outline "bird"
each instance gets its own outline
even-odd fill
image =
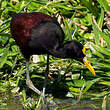
[[[45,94],[45,89],[46,85],[47,75],[49,71],[49,55],[51,55],[58,58],[67,58],[74,59],[81,62],[81,63],[85,64],[92,74],[95,75],[95,71],[86,57],[86,48],[79,42],[75,40],[64,42],[65,35],[63,30],[57,20],[57,19],[46,14],[39,12],[33,12],[31,13],[18,13],[13,16],[12,17],[10,24],[11,35],[12,35],[16,43],[19,47],[21,51],[22,54],[26,60],[27,71],[26,72],[26,83],[28,87],[34,91],[39,95],[41,94],[41,91],[36,88],[32,82],[29,75],[29,64],[30,56],[35,54],[40,55],[47,54],[47,65],[44,83],[43,94],[44,96]]]

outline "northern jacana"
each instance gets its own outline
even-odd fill
[[[39,55],[42,54],[46,54],[48,55],[47,60],[47,71],[49,67],[49,55],[51,55],[60,58],[69,58],[77,60],[85,64],[92,73],[94,75],[95,75],[95,71],[94,70],[88,61],[86,57],[86,51],[84,46],[76,40],[68,41],[65,43],[63,43],[65,35],[62,29],[56,19],[48,15],[38,12],[34,12],[32,13],[19,13],[13,16],[11,22],[11,33],[15,40],[17,44],[20,48],[23,55],[27,62],[27,76],[26,83],[28,86],[30,88],[38,94],[40,95],[40,91],[36,88],[35,87],[30,79],[29,74],[29,63],[28,63],[30,56],[35,54]],[[43,90],[44,92],[45,90],[45,85]],[[46,76],[47,78],[47,73]]]

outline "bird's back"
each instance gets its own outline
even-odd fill
[[[59,27],[62,32],[64,34],[59,24],[56,19],[57,18],[54,18],[48,15],[42,13],[36,12],[32,13],[20,13],[13,16],[11,22],[11,33],[14,38],[16,42],[19,46],[23,54],[23,52],[26,51],[30,51],[28,50],[29,48],[29,42],[32,38],[32,37],[31,33],[33,28],[37,27],[37,25],[38,25],[42,22],[46,21],[51,22],[55,24]],[[63,34],[62,36],[61,35],[59,39],[58,37],[59,41],[59,42],[63,42],[64,38]],[[26,52],[24,54],[28,54]],[[40,37],[42,37],[41,35]],[[52,35],[51,37],[53,37]],[[37,33],[36,34],[37,36]]]
[[[56,22],[57,23],[56,19],[45,14],[40,13],[36,12],[32,13],[27,13],[29,14],[25,13],[21,13],[14,15],[11,21],[11,33],[15,40],[18,45],[22,48],[23,48],[23,47],[28,45],[28,40],[29,40],[31,36],[30,35],[30,30],[39,23],[44,20]]]

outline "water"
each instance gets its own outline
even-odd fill
[[[76,99],[72,98],[68,98],[60,99],[57,98],[53,100],[56,102],[56,105],[49,104],[49,110],[102,110],[102,100],[103,102],[102,98],[101,100],[94,101],[86,99],[82,99],[80,103],[81,104],[78,104]],[[0,93],[0,110],[25,110],[23,106],[23,103],[22,96],[18,96],[14,94],[9,90],[8,91]],[[106,109],[103,110],[110,110],[110,103],[108,100]]]
[[[81,103],[79,104],[76,102],[78,101],[72,98],[67,98],[69,99],[56,99],[60,101],[57,102],[57,108],[60,108],[57,110],[101,110],[101,103],[96,103],[96,102],[85,99],[86,100],[81,100]],[[51,108],[50,106],[50,109],[51,110],[54,110],[52,109]]]
[[[12,94],[12,93],[9,89],[8,91],[2,92],[0,92],[0,110],[23,110],[22,100],[20,99],[22,99],[21,96],[16,96],[18,95]]]

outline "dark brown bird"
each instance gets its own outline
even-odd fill
[[[27,75],[26,84],[34,91],[40,95],[40,91],[36,88],[34,86],[30,79],[29,74],[29,64],[28,62],[31,55],[35,54],[39,55],[42,54],[46,54],[48,55],[47,60],[47,71],[49,68],[49,55],[52,55],[59,58],[68,58],[75,59],[85,64],[91,72],[95,75],[95,71],[94,70],[86,58],[86,51],[84,46],[80,43],[74,40],[72,41],[68,41],[65,43],[63,43],[65,34],[64,33],[62,29],[56,19],[45,14],[37,12],[33,12],[35,13],[20,13],[13,16],[11,22],[11,33],[15,40],[18,46],[19,46],[24,57],[27,61]],[[45,83],[44,85],[43,94],[45,93]],[[47,78],[47,75],[46,76]]]

